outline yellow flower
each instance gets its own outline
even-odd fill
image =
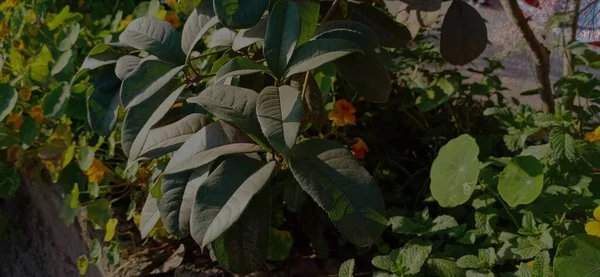
[[[18,93],[18,96],[20,100],[26,102],[30,100],[31,96],[31,89],[27,88],[28,87],[24,87],[20,89]]]
[[[594,219],[585,224],[585,229],[586,233],[589,235],[600,237],[600,206],[598,206],[594,211],[593,213]]]
[[[101,160],[97,158],[94,158],[93,162],[89,169],[88,169],[83,173],[88,177],[88,181],[91,183],[100,183],[103,179],[106,171],[106,167],[103,164]]]
[[[40,124],[44,121],[44,117],[41,105],[37,105],[33,107],[29,113],[32,118],[39,124]]]
[[[589,142],[594,142],[600,140],[600,126],[593,131],[594,132],[589,132],[584,135],[584,140],[588,141]]]
[[[117,30],[119,31],[119,32],[124,30],[126,27],[133,19],[132,15],[129,15],[122,19]]]
[[[23,122],[23,118],[21,114],[14,114],[10,113],[7,119],[6,124],[8,125],[12,124],[13,128],[14,131],[18,132]]]
[[[168,11],[165,17],[165,21],[169,22],[174,28],[179,28],[181,24],[180,23],[179,18],[176,11]]]
[[[528,268],[533,269],[534,265],[534,261],[532,261],[534,260],[530,261],[526,263]],[[517,267],[515,268],[520,269],[520,266],[518,265],[515,266]]]
[[[330,111],[328,115],[329,120],[332,120],[334,124],[340,126],[351,125],[355,124],[356,119],[354,114],[356,111],[352,104],[346,100],[342,99],[336,102],[334,110]]]
[[[16,39],[18,40],[13,41],[13,45],[16,50],[19,51],[23,50],[25,46],[23,41],[20,39]]]
[[[361,159],[361,160],[364,159],[365,155],[370,151],[366,143],[360,138],[358,138],[356,143],[351,146],[351,149],[356,158]]]

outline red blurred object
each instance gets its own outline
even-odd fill
[[[541,4],[541,1],[543,0],[524,0],[522,1],[529,5],[534,7],[539,8]]]
[[[595,47],[600,47],[600,41],[590,41],[592,42],[587,42],[587,44]]]

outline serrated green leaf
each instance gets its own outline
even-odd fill
[[[462,135],[450,141],[440,149],[438,156],[434,161],[432,166],[430,175],[431,179],[431,190],[433,198],[437,200],[442,207],[454,207],[462,204],[469,200],[474,190],[477,183],[480,169],[478,160],[479,148],[475,140],[468,135]]]
[[[260,161],[244,156],[231,156],[224,161],[209,175],[207,180],[198,188],[195,201],[192,207],[190,232],[195,241],[203,247],[209,244],[215,240],[237,221],[253,196],[259,192],[270,178],[275,166],[275,162],[271,162],[265,165]]]
[[[181,33],[176,30],[171,24],[166,21],[150,16],[137,18],[128,24],[125,30],[119,35],[119,41],[138,49],[146,51],[151,54],[165,60],[169,60],[179,64],[184,63],[185,56],[181,49]]]
[[[478,258],[480,262],[483,266],[487,268],[491,268],[496,264],[497,260],[497,256],[495,252],[494,248],[490,247],[491,248],[479,249],[478,252]]]
[[[432,250],[432,246],[431,242],[427,241],[423,241],[419,239],[413,239],[406,244],[400,251],[397,259],[397,263],[401,269],[401,275],[406,276],[412,276],[418,274],[429,256]],[[397,272],[393,272],[397,274]]]
[[[453,1],[444,18],[442,26],[440,42],[440,52],[445,60],[454,65],[464,65],[476,59],[486,48],[488,41],[488,37],[485,21],[477,11],[470,5],[462,1]]]
[[[389,221],[392,227],[392,231],[395,233],[400,234],[419,234],[423,231],[424,227],[420,224],[417,223],[411,219],[406,217],[400,216],[394,216],[396,217],[391,217]]]
[[[51,119],[55,120],[60,118],[64,113],[66,109],[67,105],[67,101],[69,100],[71,88],[68,82],[61,82],[58,86],[45,96],[42,102],[42,108],[45,118]]]
[[[13,87],[6,83],[2,83],[0,86],[0,121],[3,121],[10,112],[11,112],[15,105],[18,98],[18,93]]]
[[[473,255],[465,255],[458,259],[456,263],[458,267],[465,269],[474,269],[481,268],[482,266],[478,257]]]
[[[387,224],[382,197],[373,179],[346,148],[336,142],[325,140],[318,140],[314,139],[305,141],[292,148],[289,159],[291,171],[302,187],[328,214],[330,218],[343,235],[353,243],[360,246],[372,245],[379,236]]]
[[[564,131],[562,128],[553,128],[550,133],[550,147],[552,151],[552,157],[556,160],[566,159],[569,161],[574,162],[578,159],[576,149],[575,142],[572,136]]]
[[[236,29],[249,28],[255,25],[260,19],[269,5],[269,0],[214,0],[214,10],[220,22],[227,27],[231,29]]]
[[[297,5],[291,1],[279,1],[274,6],[270,13],[266,28],[265,39],[263,50],[264,56],[269,67],[276,77],[282,77],[293,54],[300,34],[300,16]]]
[[[435,274],[441,277],[461,277],[465,275],[465,271],[457,266],[456,262],[448,259],[440,258],[429,258],[427,261],[428,267],[434,275]]]
[[[281,153],[287,158],[290,150],[295,144],[303,114],[302,113],[302,103],[300,97],[301,95],[299,91],[289,86],[274,87],[272,86],[264,89],[258,96],[256,108],[256,113],[263,133],[267,138],[275,150]]]
[[[354,276],[354,273],[355,263],[354,259],[350,259],[342,263],[338,271],[338,276],[341,277],[350,277]]]
[[[499,178],[498,189],[500,196],[512,207],[519,205],[531,204],[542,192],[544,182],[543,167],[539,161],[533,157],[529,156],[523,156],[519,157],[515,157],[511,163],[506,166]]]
[[[352,53],[361,52],[360,48],[356,45],[348,41],[340,39],[316,39],[305,43],[297,48],[288,64],[286,71],[284,75],[286,78],[298,73],[305,72],[316,68],[324,64],[338,59]]]

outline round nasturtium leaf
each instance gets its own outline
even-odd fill
[[[462,204],[469,200],[477,183],[480,170],[478,156],[479,152],[479,148],[474,138],[466,134],[464,134],[450,141],[440,149],[438,156],[433,163],[430,175],[431,181],[431,190],[433,198],[438,201],[442,207],[454,207]]]
[[[556,277],[595,276],[595,277],[600,276],[600,238],[584,234],[579,234],[581,235],[572,236],[565,239],[558,245],[557,252],[554,261],[554,273]]]
[[[506,166],[500,176],[499,180],[498,189],[501,196],[511,207],[515,207],[520,204],[529,204],[535,200],[540,194],[543,188],[543,184],[544,180],[543,175],[543,165],[535,158],[531,156],[518,156],[513,159],[511,163]]]

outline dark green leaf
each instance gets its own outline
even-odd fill
[[[298,39],[297,46],[302,45],[313,37],[314,32],[316,31],[319,18],[320,8],[319,1],[315,0],[295,0],[294,2],[297,4],[300,15],[301,22],[300,23],[300,34]]]
[[[231,29],[240,29],[249,28],[255,25],[260,19],[269,5],[270,0],[214,0],[214,9],[220,22],[227,27]]]
[[[336,20],[334,21],[329,21],[321,24],[317,30],[314,37],[317,39],[321,38],[340,39],[347,40],[361,47],[362,51],[373,50],[380,47],[379,46],[378,38],[373,30],[359,22],[347,20]]]
[[[354,276],[354,274],[355,262],[353,258],[342,263],[338,272],[338,276],[341,277],[350,277]]]
[[[232,47],[233,51],[238,51],[259,41],[264,40],[268,18],[269,17],[263,17],[257,24],[250,28],[246,29],[240,30],[234,39]]]
[[[94,201],[87,206],[87,212],[89,220],[97,227],[104,228],[109,219],[112,217],[113,213],[111,209],[111,202],[107,199],[103,198]]]
[[[455,261],[443,258],[429,258],[427,261],[428,266],[432,273],[438,276],[443,277],[461,277],[465,276],[464,270],[458,267]]]
[[[150,130],[147,137],[140,155],[140,157],[151,159],[157,158],[171,152],[175,151],[181,147],[185,141],[209,123],[209,119],[207,115],[197,113],[195,114],[191,114],[174,123]]]
[[[392,83],[391,78],[385,66],[381,61],[376,53],[372,50],[365,50],[364,54],[360,53],[354,53],[339,59],[335,61],[336,68],[344,79],[362,96],[368,101],[376,103],[383,103],[387,101],[392,89],[391,85]]]
[[[175,67],[173,64],[156,59],[156,57],[151,56],[140,61],[139,65],[123,80],[120,91],[121,103],[127,109],[144,101],[155,94],[162,89],[182,70],[183,66]]]
[[[0,121],[3,121],[10,112],[11,112],[15,105],[18,98],[18,93],[13,87],[6,83],[2,83],[0,86]]]
[[[39,129],[39,127],[37,123],[33,118],[29,117],[25,117],[22,125],[19,132],[19,137],[22,143],[29,146],[33,145],[37,136]]]
[[[128,55],[126,55],[119,58],[116,63],[115,69],[115,73],[116,75],[119,79],[124,80],[130,73],[136,69],[142,60],[142,59],[136,56]]]
[[[185,23],[182,36],[181,47],[184,53],[188,56],[195,47],[197,43],[201,40],[203,36],[210,28],[218,23],[214,10],[212,0],[203,0],[193,11]]]
[[[476,59],[486,48],[488,42],[487,31],[485,21],[475,9],[464,1],[453,1],[444,18],[442,26],[440,42],[440,50],[442,57],[450,63],[456,65],[464,65]]]
[[[61,82],[57,87],[44,97],[42,104],[42,108],[45,118],[51,119],[55,120],[60,118],[65,111],[67,106],[67,101],[69,100],[71,88],[68,82]]]
[[[340,39],[317,39],[308,42],[302,45],[297,48],[288,64],[288,67],[285,73],[285,77],[289,77],[295,74],[308,71],[316,68],[324,64],[338,59],[355,52],[361,52],[360,48],[356,45],[348,41]]]
[[[156,225],[161,218],[161,215],[159,211],[158,204],[158,200],[150,194],[148,194],[144,205],[141,212],[140,219],[140,234],[142,238],[146,238],[148,235]]]
[[[120,80],[115,75],[113,70],[106,69],[94,84],[94,90],[89,97],[87,103],[87,114],[88,122],[94,131],[99,134],[107,137],[115,127],[118,113],[118,108],[120,103],[119,94],[119,90]]]
[[[290,150],[295,144],[302,117],[302,104],[299,91],[289,86],[282,86],[278,88],[271,86],[264,89],[259,95],[257,101],[256,112],[263,132],[275,150],[281,153],[287,158]]]
[[[21,184],[21,179],[20,175],[16,169],[12,168],[2,167],[0,170],[0,176],[3,176],[0,180],[0,199],[10,199],[14,197],[17,191]]]
[[[313,74],[297,74],[290,77],[290,86],[300,91],[304,91],[303,112],[303,119],[313,124],[321,124],[326,122],[326,111],[323,102],[323,95],[313,75]]]
[[[119,41],[138,49],[143,50],[162,59],[172,61],[176,63],[183,63],[185,56],[181,49],[181,34],[168,22],[151,16],[147,16],[136,19],[129,23],[124,31],[119,35]]]
[[[243,57],[235,57],[228,62],[219,69],[214,79],[215,83],[219,83],[228,77],[237,76],[248,75],[258,73],[270,73],[269,69],[263,65],[255,62],[247,58]]]
[[[122,55],[114,50],[114,47],[118,47],[123,45],[114,43],[112,44],[98,44],[93,48],[85,59],[83,63],[80,68],[80,71],[86,69],[92,70],[103,66],[111,64],[115,64]]]
[[[275,5],[270,13],[266,28],[265,39],[263,50],[264,56],[269,67],[275,76],[279,77],[283,76],[287,66],[294,52],[300,33],[300,16],[297,5],[293,2],[289,1],[278,1]]]
[[[372,29],[378,37],[379,43],[382,47],[399,48],[405,46],[412,38],[409,30],[405,26],[398,23],[391,19],[389,15],[377,8],[369,5],[350,3],[351,10],[350,13],[350,19],[363,24]]]
[[[328,214],[330,218],[344,236],[356,245],[363,246],[373,245],[387,224],[382,196],[374,180],[346,148],[334,141],[313,139],[305,141],[295,146],[290,153],[290,167],[295,177],[303,188]]]

